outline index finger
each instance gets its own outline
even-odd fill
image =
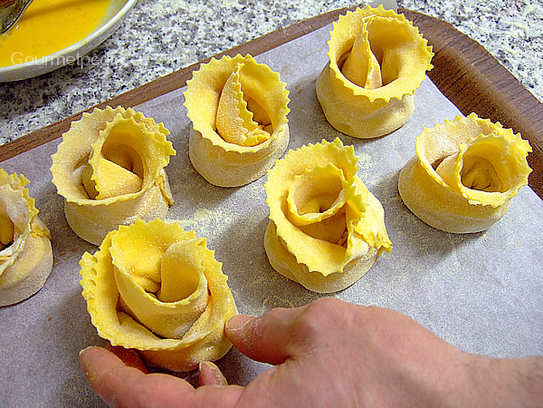
[[[348,304],[332,298],[324,298],[301,307],[289,308],[274,308],[262,316],[254,318],[249,316],[237,315],[229,319],[226,324],[225,331],[226,335],[236,348],[251,359],[269,364],[278,365],[291,358],[306,357],[314,351],[316,345],[327,341],[327,337],[335,335],[332,329],[341,324],[337,316],[339,308],[348,308]]]

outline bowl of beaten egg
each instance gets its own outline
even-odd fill
[[[109,37],[118,27],[137,0],[34,0],[25,12],[15,27],[0,36],[0,82],[8,82],[21,80],[38,76],[55,70],[65,65],[78,61],[82,63],[99,63],[95,58],[85,57],[88,53]]]

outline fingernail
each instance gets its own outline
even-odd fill
[[[92,347],[87,347],[82,350],[79,353],[80,362],[80,366],[86,379],[89,381],[93,380],[92,379],[92,375],[91,377],[92,372],[87,360],[85,356],[83,355]]]
[[[210,362],[201,362],[199,365],[200,377],[200,381],[205,383],[202,385],[210,385],[225,386],[229,384],[226,379],[218,367],[214,364]],[[211,372],[214,378],[212,379],[206,378],[204,381],[204,377],[208,377],[204,373],[204,366]]]
[[[82,356],[89,350],[93,348],[93,346],[87,346],[87,347],[83,349],[79,352],[79,357],[81,361]]]
[[[226,325],[226,329],[227,329],[231,331],[235,331],[243,329],[244,326],[255,318],[256,317],[245,315],[236,315],[227,320]]]

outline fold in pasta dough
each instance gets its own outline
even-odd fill
[[[0,306],[12,305],[26,299],[37,292],[42,288],[52,269],[53,259],[50,232],[38,215],[34,199],[30,197],[26,185],[30,182],[22,175],[13,174],[9,175],[2,169],[0,169]]]
[[[140,220],[129,226],[122,226],[108,234],[96,254],[85,253],[80,261],[83,292],[93,324],[102,338],[109,340],[111,344],[139,350],[146,363],[178,372],[192,370],[201,362],[217,360],[230,349],[231,344],[224,334],[225,321],[237,312],[232,294],[227,284],[227,276],[221,272],[222,265],[214,259],[214,252],[206,248],[206,240],[195,236],[193,231],[185,231],[176,223],[167,223],[159,219],[147,223]]]
[[[412,115],[414,109],[413,94],[425,78],[426,71],[431,69],[432,49],[421,35],[416,27],[401,14],[397,14],[391,10],[385,10],[382,5],[376,8],[368,7],[348,12],[334,23],[329,43],[329,61],[320,74],[316,83],[316,93],[328,122],[339,131],[356,138],[372,138],[386,135],[403,126]]]
[[[326,141],[291,151],[268,172],[268,180],[265,185],[270,213],[270,219],[265,235],[264,243],[266,252],[272,267],[281,274],[301,284],[309,290],[324,293],[336,292],[350,286],[366,273],[382,251],[391,251],[391,244],[385,229],[383,207],[364,185],[357,175],[356,159],[353,147],[344,147],[338,138],[331,143]]]
[[[65,215],[70,226],[77,235],[89,242],[99,245],[109,231],[116,229],[120,225],[129,225],[137,219],[150,220],[165,216],[173,201],[167,177],[164,168],[168,165],[171,155],[177,154],[166,137],[169,133],[162,124],[156,124],[153,119],[144,117],[142,113],[137,113],[132,109],[106,107],[106,110],[95,109],[91,114],[85,113],[81,119],[72,123],[70,130],[65,133],[56,153],[52,157],[53,162],[51,170],[58,193],[65,198]]]
[[[502,124],[479,118],[473,113],[466,117],[459,116],[453,121],[446,120],[444,124],[439,124],[432,128],[425,128],[416,141],[416,156],[407,162],[400,173],[398,185],[400,195],[407,207],[420,219],[434,228],[453,233],[470,233],[486,230],[505,215],[510,201],[523,186],[527,185],[531,170],[527,162],[527,154],[532,151],[528,141],[522,139],[520,134],[514,134],[512,130],[503,128]]]
[[[289,93],[277,74],[264,64],[258,64],[251,55],[243,56],[238,54],[234,58],[226,56],[219,60],[213,59],[207,64],[203,64],[187,83],[187,89],[184,94],[187,114],[192,123],[189,141],[189,157],[195,169],[210,183],[222,187],[235,187],[247,184],[261,177],[285,151],[289,143],[288,112]]]

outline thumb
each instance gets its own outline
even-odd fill
[[[227,321],[225,328],[225,334],[237,349],[251,359],[261,362],[276,365],[281,364],[291,357],[302,354],[307,342],[301,335],[303,331],[299,330],[299,317],[305,307],[288,309],[276,308],[257,318],[251,316],[241,315],[234,316]]]

